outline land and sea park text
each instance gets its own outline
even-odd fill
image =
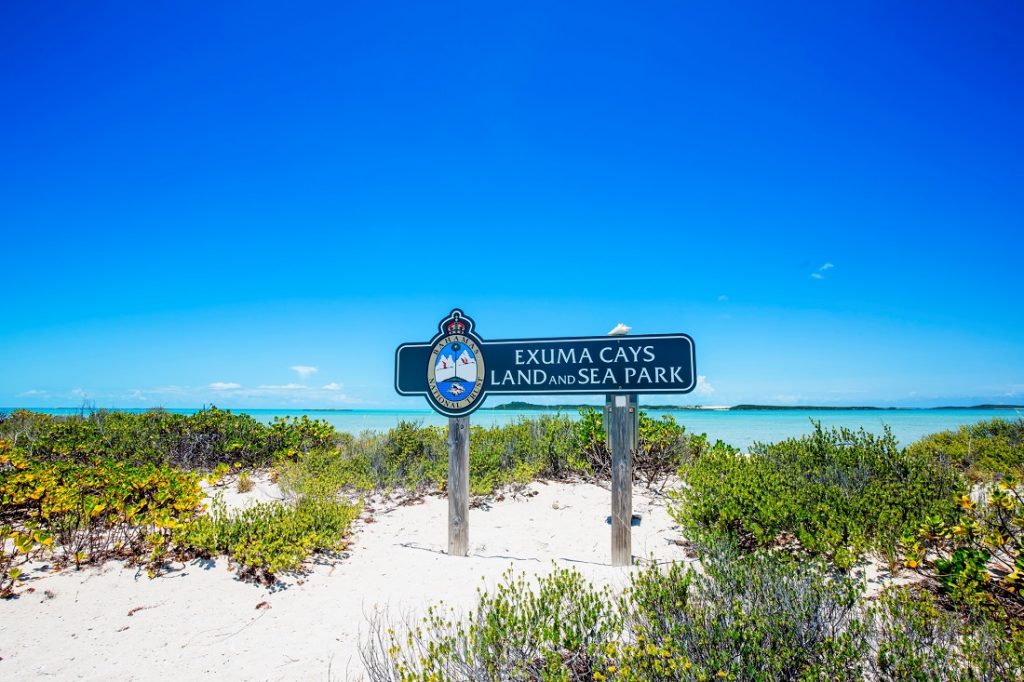
[[[596,348],[572,346],[517,348],[513,352],[514,366],[500,369],[489,369],[487,377],[489,387],[507,389],[526,386],[569,387],[573,386],[590,387],[598,386],[642,389],[647,387],[686,383],[688,367],[678,363],[678,355],[673,353],[667,364],[659,363],[656,345],[650,344],[631,344],[615,343]]]

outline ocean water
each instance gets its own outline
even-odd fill
[[[905,445],[929,434],[995,418],[1014,420],[1024,417],[1024,411],[1017,409],[918,409],[896,410],[796,410],[651,410],[652,416],[670,415],[690,432],[706,433],[711,440],[719,439],[742,449],[747,449],[755,442],[773,442],[810,433],[813,428],[812,421],[819,421],[826,427],[862,428],[879,434],[887,425],[899,442]],[[379,431],[390,429],[402,421],[411,421],[427,425],[444,426],[448,419],[426,408],[413,410],[303,410],[241,409],[232,411],[246,413],[267,424],[277,417],[295,417],[303,415],[327,421],[340,431],[357,434],[366,430]],[[483,408],[472,414],[472,424],[488,426],[508,424],[523,418],[545,414],[560,414],[555,411],[537,410],[519,411],[491,410]],[[41,409],[37,411],[53,414],[78,414],[81,410],[76,408]],[[197,409],[169,409],[168,411],[186,414],[195,413]],[[576,411],[562,411],[566,415],[577,419]],[[11,408],[0,408],[0,412],[9,412]],[[139,413],[145,410],[124,410]]]

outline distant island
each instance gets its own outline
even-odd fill
[[[1024,409],[1024,405],[1010,404],[984,404],[969,406],[946,406],[921,408],[909,407],[845,406],[779,405],[742,404],[733,406],[670,405],[640,404],[644,410],[683,410],[750,411],[765,411],[769,410],[788,411],[894,411],[917,410],[961,410]],[[562,404],[546,405],[517,401],[514,401],[480,409],[488,410],[523,411],[535,410],[558,411],[573,411],[583,408],[595,408],[601,406],[590,404]]]

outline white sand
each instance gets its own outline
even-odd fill
[[[177,680],[212,678],[223,680],[328,680],[360,679],[362,666],[358,653],[359,635],[367,632],[366,616],[379,604],[397,615],[424,611],[427,605],[442,599],[461,608],[472,608],[480,585],[494,586],[508,567],[539,574],[556,566],[574,566],[594,582],[620,588],[628,582],[628,570],[610,567],[609,490],[592,484],[534,483],[535,497],[509,496],[485,509],[470,510],[470,557],[447,556],[447,499],[427,496],[421,504],[399,506],[380,500],[368,500],[373,523],[359,521],[347,557],[330,565],[315,565],[306,577],[285,577],[283,586],[271,589],[237,581],[223,558],[208,566],[195,562],[156,580],[116,562],[97,568],[56,573],[35,571],[20,598],[0,603],[0,679]],[[643,518],[633,530],[633,555],[661,560],[684,559],[684,550],[672,541],[679,537],[661,498],[654,497],[634,487],[634,512]],[[262,480],[249,495],[226,494],[233,507],[253,499],[273,499],[281,495],[277,488]]]

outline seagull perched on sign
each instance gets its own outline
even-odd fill
[[[620,322],[607,334],[611,336],[616,336],[627,335],[631,331],[632,327],[626,325]]]

